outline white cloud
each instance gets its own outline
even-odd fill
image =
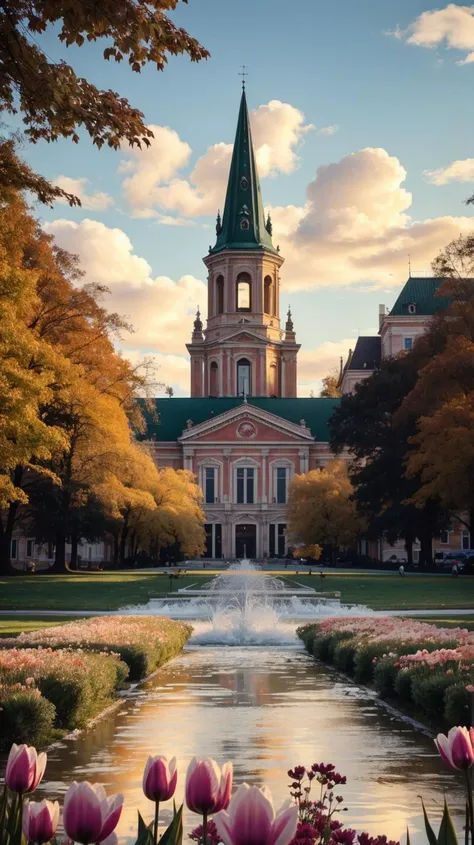
[[[73,178],[61,175],[55,179],[54,184],[69,193],[73,194],[79,198],[83,209],[90,210],[104,210],[109,208],[114,205],[114,201],[112,197],[104,192],[98,192],[88,193],[89,180],[85,177],[81,178]],[[59,198],[56,202],[67,204],[66,198]]]
[[[399,38],[405,39],[408,44],[430,48],[436,47],[445,42],[448,48],[457,49],[468,54],[457,64],[466,64],[474,62],[474,6],[465,6],[449,3],[445,8],[425,11],[411,23],[406,30],[397,30],[392,34]]]
[[[406,177],[406,172],[399,160],[382,149],[367,148],[344,157],[340,161],[319,167],[315,178],[307,187],[307,200],[304,206],[279,207],[271,210],[274,227],[274,243],[279,245],[286,260],[282,272],[286,289],[310,289],[315,287],[367,283],[380,287],[393,286],[395,276],[406,276],[407,254],[411,253],[412,267],[428,268],[439,250],[452,239],[474,229],[473,217],[444,217],[415,221],[408,214],[412,201],[411,195],[402,185]]]
[[[470,182],[474,181],[474,157],[469,159],[457,160],[450,163],[447,167],[434,170],[426,170],[424,173],[426,180],[436,185],[445,185],[452,181],[463,182]]]
[[[167,127],[151,126],[155,136],[149,148],[126,151],[131,158],[123,160],[118,171],[127,175],[123,185],[124,193],[134,216],[156,216],[157,210],[174,212],[178,215],[192,217],[204,215],[214,215],[219,207],[223,206],[233,144],[220,142],[213,145],[198,159],[189,177],[180,176],[179,172],[189,163],[191,149],[187,143],[181,140],[177,133]],[[299,159],[296,150],[304,135],[315,127],[306,123],[302,112],[290,104],[272,100],[268,104],[262,105],[251,113],[252,133],[260,177],[293,172],[298,165]]]
[[[321,136],[331,136],[335,134],[339,129],[339,125],[333,124],[335,125],[330,125],[323,127],[322,127],[317,130],[317,134]]]
[[[125,232],[117,228],[110,228],[97,221],[86,219],[79,223],[61,219],[44,225],[46,230],[53,235],[60,246],[78,255],[87,281],[94,281],[106,285],[110,290],[110,295],[107,299],[107,309],[116,311],[127,318],[135,328],[135,333],[124,338],[121,345],[126,350],[139,348],[151,353],[158,352],[177,355],[185,352],[185,343],[190,341],[193,320],[197,304],[204,306],[207,300],[207,288],[203,282],[191,275],[185,275],[175,281],[166,276],[152,276],[151,268],[147,261],[133,252],[133,245]]]
[[[356,338],[346,338],[339,341],[327,341],[312,349],[302,348],[298,355],[298,396],[309,396],[312,390],[317,395],[322,387],[322,379],[335,369],[339,370],[341,356],[346,361],[350,348],[354,349]]]

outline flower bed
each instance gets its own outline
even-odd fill
[[[112,702],[116,692],[123,684],[128,674],[128,666],[112,653],[90,653],[80,650],[42,648],[0,649],[0,683],[6,686],[20,684],[28,688],[34,689],[55,706],[54,726],[63,729],[82,727]]]
[[[423,719],[429,722],[466,725],[470,724],[472,696],[474,692],[474,633],[461,628],[443,629],[423,622],[390,617],[331,618],[299,628],[297,633],[309,652],[319,659],[354,677],[357,682],[373,683],[380,696],[395,701],[400,708],[416,712]]]
[[[21,634],[16,638],[2,641],[2,645],[16,646],[18,648],[29,647],[40,647],[53,649],[78,648],[101,652],[107,651],[116,653],[129,666],[129,680],[137,681],[145,677],[181,651],[193,630],[189,625],[163,617],[115,616],[95,617],[68,623],[64,625]]]

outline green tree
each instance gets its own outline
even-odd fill
[[[194,62],[208,57],[208,51],[183,29],[175,25],[168,14],[178,6],[179,0],[103,0],[99,3],[74,0],[3,0],[0,9],[0,109],[6,113],[20,113],[23,118],[25,136],[33,143],[43,140],[50,142],[66,137],[78,143],[80,130],[84,129],[98,148],[105,144],[117,150],[124,140],[133,145],[149,145],[152,133],[145,124],[143,114],[116,92],[100,90],[89,80],[77,75],[73,68],[63,60],[55,62],[44,51],[38,36],[54,29],[61,45],[81,47],[86,42],[104,41],[103,59],[119,62],[126,59],[132,71],[139,73],[147,64],[154,64],[158,70],[163,70],[170,56],[185,54]],[[12,150],[7,141],[0,152],[0,183],[5,187],[31,190],[42,201],[50,202],[61,195],[74,204],[75,199],[30,170],[10,154]]]
[[[339,371],[334,367],[322,380],[323,386],[320,392],[320,398],[337,398],[341,396],[341,392],[339,384]]]

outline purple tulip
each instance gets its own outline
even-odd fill
[[[221,770],[216,762],[212,758],[207,758],[201,761],[194,757],[188,767],[185,789],[187,806],[191,811],[204,816],[215,813],[227,808],[229,804],[232,787],[233,768],[230,762],[225,763]]]
[[[43,776],[45,769],[47,760],[47,756],[44,752],[37,754],[36,748],[25,745],[19,745],[13,744],[10,751],[7,762],[5,778],[7,785],[11,791],[21,794],[32,792],[37,788]]]
[[[55,834],[59,819],[59,815],[60,811],[58,802],[51,802],[47,800],[43,800],[40,802],[29,802],[25,805],[23,815],[23,831],[27,840],[35,845],[41,845],[50,841]]]
[[[118,795],[107,798],[104,788],[100,784],[80,783],[74,782],[69,788],[65,796],[63,816],[63,823],[66,834],[74,842],[84,845],[93,845],[104,842],[113,832],[120,818],[123,806],[123,795]]]
[[[441,757],[451,768],[459,770],[467,770],[474,764],[474,729],[467,729],[466,727],[458,726],[450,729],[447,736],[439,733],[435,740],[436,745]]]
[[[143,778],[143,792],[148,799],[156,803],[167,801],[172,798],[176,790],[177,778],[176,759],[175,757],[168,761],[168,758],[160,756],[149,756],[145,768]]]
[[[298,820],[298,809],[296,805],[284,806],[277,815],[275,813],[270,792],[266,787],[260,788],[243,784],[238,789],[230,801],[228,812],[223,811],[214,816],[214,821],[220,838],[224,845],[286,845],[293,839],[296,832]]]

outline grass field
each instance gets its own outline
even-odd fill
[[[108,573],[89,573],[70,575],[35,575],[0,578],[0,615],[2,610],[63,610],[88,611],[114,610],[129,605],[146,604],[150,599],[171,592],[168,574],[122,572]],[[341,602],[363,604],[374,609],[427,610],[474,608],[474,578],[461,577],[455,580],[449,575],[407,575],[402,579],[398,574],[346,573],[326,573],[323,579],[318,575],[284,575],[283,578],[288,584],[310,586],[324,593],[341,592]],[[172,591],[176,593],[179,588],[196,584],[201,587],[208,582],[214,573],[207,571],[181,577],[173,582]]]
[[[317,575],[310,576],[307,574],[284,577],[285,582],[313,587],[318,591],[331,593],[341,592],[341,603],[354,603],[366,605],[372,609],[381,610],[398,609],[402,610],[455,608],[460,610],[474,607],[474,578],[462,577],[454,579],[449,575],[427,575],[409,574],[402,578],[397,574],[367,574],[352,572],[339,574],[325,573],[324,579]]]
[[[180,588],[196,583],[200,586],[209,579],[209,574],[184,576],[174,579],[171,590],[169,576],[162,574],[153,574],[125,572],[113,573],[89,573],[70,575],[36,575],[4,577],[0,579],[0,611],[17,609],[26,610],[114,610],[128,605],[145,604],[152,598],[172,592],[176,592]]]
[[[0,638],[5,637],[16,636],[23,632],[27,633],[42,628],[60,625],[79,617],[36,617],[33,615],[26,617],[8,617],[0,615]]]

